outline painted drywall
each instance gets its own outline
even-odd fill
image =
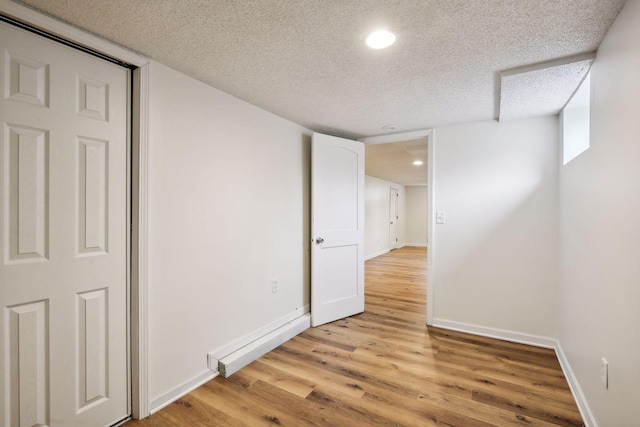
[[[588,72],[587,75],[560,114],[562,150],[562,164],[566,164],[583,152],[589,148],[590,118],[590,75]]]
[[[580,108],[573,108],[565,109],[560,113],[561,133],[561,138],[563,142],[562,159],[562,163],[565,164],[569,162],[589,148],[590,118],[590,107],[584,107]]]
[[[389,206],[390,188],[398,189],[398,226],[397,230],[398,240],[398,248],[405,245],[406,210],[405,207],[405,188],[403,185],[394,183],[370,176],[365,176],[365,259],[369,259],[376,256],[386,253],[390,250],[389,239]]]
[[[310,131],[282,119],[157,63],[152,63],[150,71],[149,216],[149,395],[152,402],[207,372],[207,353],[249,336],[266,325],[280,326],[282,319],[302,313],[309,302],[309,243]],[[271,279],[279,280],[279,292],[272,293]]]
[[[406,241],[406,245],[411,246],[419,246],[426,247],[428,242],[428,186],[405,186],[406,200],[406,229],[405,233]]]
[[[434,187],[435,211],[445,211],[445,223],[434,226],[435,270],[432,277],[434,289],[434,320],[516,332],[521,335],[556,337],[557,231],[557,196],[558,118],[554,116],[504,122],[486,121],[439,128],[434,131]]]
[[[599,48],[591,73],[591,147],[560,169],[560,265],[558,315],[560,343],[598,426],[636,427],[640,418],[640,335],[638,331],[640,324],[640,28],[640,1],[628,1]],[[605,357],[609,363],[609,389],[605,389],[600,380],[600,357]]]

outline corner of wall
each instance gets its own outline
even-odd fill
[[[585,395],[579,383],[563,350],[559,340],[556,340],[555,349],[556,354],[561,367],[577,405],[586,427],[598,427],[597,422],[586,399]]]

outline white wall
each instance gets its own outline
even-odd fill
[[[560,115],[561,131],[561,136],[563,143],[563,163],[566,164],[589,148],[590,112],[590,107],[583,107],[581,108],[565,108]]]
[[[558,116],[504,122],[486,121],[439,128],[434,131],[434,195],[435,211],[445,211],[447,223],[434,226],[435,269],[432,277],[434,289],[434,324],[439,322],[516,332],[521,335],[556,337],[557,227]]]
[[[591,147],[562,168],[560,176],[560,272],[558,314],[560,343],[599,426],[629,427],[638,425],[640,418],[640,259],[640,24],[640,1],[628,1],[599,48],[591,73]],[[600,383],[600,359],[603,355],[609,361],[609,390]]]
[[[310,131],[230,96],[160,64],[153,62],[150,72],[149,221],[149,394],[152,401],[207,372],[207,353],[247,336],[267,325],[280,326],[284,317],[302,313],[309,302],[309,209]],[[279,293],[271,293],[271,278],[279,279]]]
[[[427,246],[428,238],[428,186],[405,186],[406,198],[406,229],[405,233],[406,239],[406,245],[411,246]]]
[[[562,149],[562,165],[567,163],[589,148],[590,118],[590,74],[587,75],[560,114],[560,118]]]
[[[365,176],[365,259],[367,259],[383,254],[390,250],[389,239],[389,206],[390,188],[398,189],[398,247],[405,246],[405,229],[406,225],[405,200],[405,186],[369,176]]]

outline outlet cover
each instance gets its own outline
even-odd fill
[[[271,283],[272,285],[272,293],[277,293],[279,289],[278,282],[276,279],[273,279]]]
[[[602,359],[601,357],[601,381],[605,388],[606,389],[608,389],[608,364],[607,360],[603,357]]]

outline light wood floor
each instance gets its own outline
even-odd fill
[[[366,309],[364,313],[326,325],[308,330],[259,359],[227,379],[218,377],[145,420],[128,422],[125,427],[172,426],[440,426],[584,426],[558,362],[553,351],[426,327],[426,249],[405,247],[366,262]]]

